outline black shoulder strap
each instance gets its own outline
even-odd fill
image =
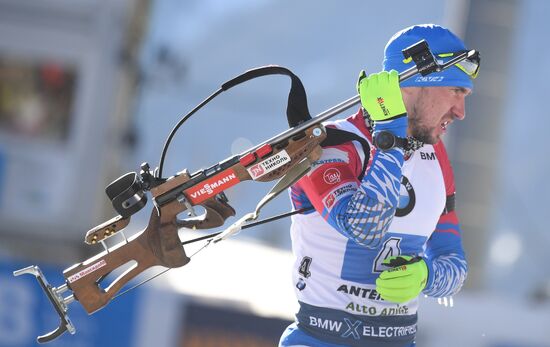
[[[221,90],[225,91],[237,85],[252,79],[268,75],[279,74],[286,75],[291,78],[291,87],[288,98],[287,107],[287,117],[288,123],[291,128],[311,119],[307,103],[307,97],[304,86],[299,78],[287,68],[275,65],[270,65],[249,70],[242,74],[222,84]]]
[[[349,142],[354,141],[358,141],[361,145],[363,149],[365,157],[361,173],[358,178],[360,182],[363,179],[365,172],[370,156],[370,146],[368,142],[365,138],[361,137],[354,133],[336,128],[326,127],[327,137],[321,144],[322,147],[335,146],[343,144]]]
[[[446,202],[445,207],[443,211],[442,215],[449,213],[455,210],[455,193],[451,194],[453,195],[448,195],[446,198]]]

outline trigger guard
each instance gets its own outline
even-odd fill
[[[209,229],[218,227],[223,225],[226,219],[232,216],[235,216],[236,212],[233,207],[221,198],[216,197],[207,200],[200,204],[206,211],[202,219],[176,219],[176,224],[179,228],[200,229]]]

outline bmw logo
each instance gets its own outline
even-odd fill
[[[399,217],[403,217],[409,214],[413,209],[415,205],[416,199],[414,190],[412,185],[406,176],[402,176],[401,185],[400,189],[398,206],[396,211],[395,216]]]

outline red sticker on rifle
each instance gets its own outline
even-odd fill
[[[251,177],[255,180],[273,171],[286,164],[291,162],[291,158],[286,151],[287,150],[282,150],[276,154],[249,168],[247,170]]]
[[[235,185],[240,182],[236,174],[233,169],[228,169],[200,183],[185,191],[185,192],[192,204],[198,204]]]

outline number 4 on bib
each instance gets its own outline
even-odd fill
[[[298,271],[300,274],[306,278],[308,278],[311,276],[311,272],[309,270],[312,262],[312,258],[307,256],[304,256],[302,260]]]

